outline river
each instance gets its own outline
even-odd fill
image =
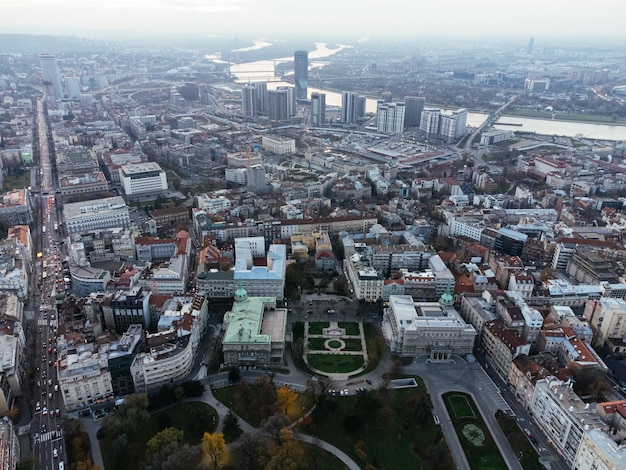
[[[626,141],[626,126],[580,122],[526,118],[503,115],[494,125],[499,129],[507,129],[516,132],[531,132],[544,135],[554,135],[572,137],[582,136],[591,139],[618,141]],[[272,60],[265,60],[231,65],[231,72],[235,77],[238,83],[257,81],[267,81],[268,89],[272,90],[280,86],[291,86],[291,84],[277,79],[274,74],[275,65],[283,62],[292,61],[294,57],[285,57]],[[333,49],[328,48],[326,43],[315,43],[316,50],[309,52],[310,69],[324,66],[322,59],[351,46],[341,45]],[[341,107],[341,93],[313,87],[308,87],[308,93],[317,92],[326,94],[326,105]],[[479,127],[487,118],[489,114],[476,112],[468,112],[467,125],[471,127]],[[369,98],[366,101],[366,112],[375,113],[377,100]],[[257,49],[270,44],[259,40],[251,49]],[[521,126],[514,126],[498,125],[498,122],[521,124]],[[215,59],[215,57],[207,56],[207,58]]]

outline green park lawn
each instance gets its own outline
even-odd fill
[[[121,470],[126,469],[129,462],[135,462],[134,468],[141,468],[140,463],[144,457],[147,442],[156,434],[167,427],[174,427],[184,432],[183,442],[192,445],[200,444],[204,432],[212,432],[216,429],[218,422],[218,416],[216,410],[206,404],[198,402],[178,403],[170,408],[153,413],[147,423],[129,436],[129,442],[123,455],[118,460],[114,456],[113,440],[118,436],[110,436],[106,435],[99,441],[106,470]]]
[[[364,363],[364,359],[362,355],[348,355],[326,354],[307,354],[307,360],[310,366],[323,372],[330,373],[346,373],[354,371],[362,367]]]
[[[345,346],[344,350],[347,351],[361,351],[363,350],[361,341],[360,339],[350,338],[344,338],[343,340],[346,346]]]
[[[358,336],[360,333],[359,324],[356,322],[338,322],[338,327],[341,328],[345,329],[345,334],[348,336]]]
[[[322,351],[326,350],[325,341],[326,343],[327,338],[309,338],[308,341],[308,346],[310,350]]]
[[[471,396],[458,392],[451,392],[443,395],[443,399],[463,449],[472,469],[479,470],[495,470],[507,467],[489,430],[478,412]]]
[[[308,324],[309,328],[308,334],[311,335],[321,335],[323,334],[323,330],[324,328],[328,328],[331,324],[328,322],[311,322]]]
[[[310,434],[334,445],[346,453],[363,467],[371,463],[375,468],[396,469],[417,469],[424,468],[425,460],[429,460],[429,468],[444,470],[456,468],[451,458],[439,427],[433,422],[430,401],[421,378],[415,377],[420,386],[412,389],[373,391],[345,397],[322,398],[311,416],[311,421],[305,421],[299,425],[302,432]],[[358,442],[362,441],[365,457],[355,448]]]

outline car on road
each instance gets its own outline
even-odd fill
[[[56,458],[58,457],[58,450],[59,449],[55,448],[53,450],[53,457]]]
[[[372,383],[370,379],[366,379],[366,383],[369,385],[372,385]]]
[[[41,409],[41,407],[40,402],[37,402],[36,405],[36,411],[40,411]]]
[[[55,411],[55,417],[60,417],[61,413],[60,414],[60,409],[57,408]]]
[[[42,410],[42,414],[45,415],[47,415],[47,407],[44,406]]]

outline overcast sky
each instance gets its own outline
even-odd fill
[[[0,0],[0,33],[79,34],[88,37],[90,32],[116,31],[144,33],[148,32],[166,35],[199,34],[247,37],[286,37],[306,32],[321,40],[331,38],[341,31],[343,38],[356,40],[368,34],[373,38],[410,36],[453,37],[463,36],[528,38],[585,37],[614,38],[625,36],[626,0],[596,0],[588,2],[567,0],[279,0]]]

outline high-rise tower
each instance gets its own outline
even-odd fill
[[[325,103],[326,95],[321,93],[311,93],[311,124],[314,126],[323,126],[325,123],[325,109],[326,105]]]
[[[294,53],[294,72],[296,95],[297,100],[307,100],[308,75],[308,52],[301,50]]]
[[[255,117],[257,113],[257,88],[253,85],[249,84],[242,87],[242,112],[244,116],[249,117]]]
[[[404,102],[405,100],[405,119],[404,123],[405,127],[419,127],[420,125],[421,114],[424,108],[425,102],[425,97],[406,96]]]
[[[39,55],[39,59],[42,72],[42,80],[45,85],[52,85],[55,100],[60,100],[64,98],[62,83],[57,64],[55,55],[44,53]]]

